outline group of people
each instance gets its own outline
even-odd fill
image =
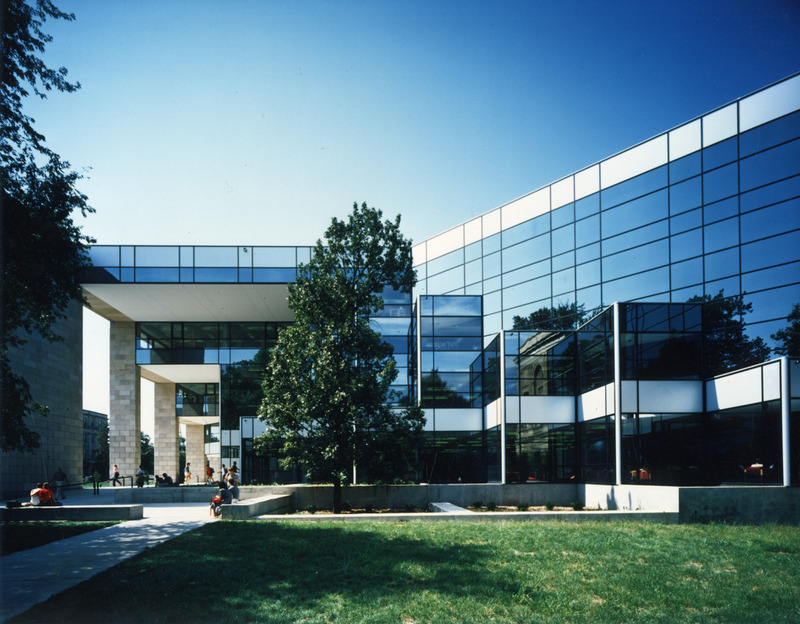
[[[31,490],[29,506],[55,506],[62,504],[56,500],[55,495],[48,482],[37,483],[36,487]]]
[[[210,515],[217,517],[221,515],[221,506],[238,502],[239,498],[239,477],[238,468],[235,461],[229,469],[223,464],[220,472],[219,487],[219,493],[212,498],[210,509]],[[213,474],[213,470],[210,474]]]

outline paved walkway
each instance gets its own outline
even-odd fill
[[[144,519],[124,522],[113,526],[55,542],[0,558],[0,623],[59,593],[70,588],[151,547],[214,520],[209,514],[208,503],[185,503],[181,504],[144,504]],[[90,490],[69,490],[64,505],[85,504],[113,504],[113,490],[102,487],[100,496],[93,496]]]

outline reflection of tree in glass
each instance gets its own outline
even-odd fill
[[[246,359],[228,365],[225,371],[221,391],[223,429],[237,429],[239,416],[255,416],[263,398],[263,392],[261,385],[266,368],[269,352],[267,348],[261,348],[252,359]]]
[[[779,330],[774,334],[771,335],[772,340],[780,344],[774,348],[774,352],[778,355],[793,357],[800,357],[800,303],[796,303],[787,317],[787,327]]]
[[[460,393],[448,387],[447,383],[441,376],[438,370],[434,369],[430,374],[423,375],[421,379],[422,391],[422,407],[446,407],[457,408],[470,407],[470,401]]]
[[[705,336],[705,343],[704,347],[706,376],[713,376],[730,370],[763,362],[769,358],[770,350],[762,338],[749,338],[745,332],[744,316],[752,310],[752,303],[744,303],[742,296],[724,297],[722,289],[714,298],[709,295],[697,296],[688,300],[689,303],[703,303],[703,324]]]
[[[526,317],[513,316],[513,329],[520,330],[568,330],[577,328],[585,321],[586,315],[584,304],[570,303],[572,304],[559,304],[555,307],[543,307],[533,312]]]

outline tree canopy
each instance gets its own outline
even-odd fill
[[[295,314],[295,324],[280,330],[276,347],[271,351],[263,384],[264,398],[258,415],[267,423],[268,431],[258,444],[263,448],[278,446],[284,466],[300,465],[312,480],[334,482],[334,511],[341,511],[341,492],[355,466],[359,469],[392,452],[399,457],[422,429],[424,420],[419,407],[390,406],[390,386],[398,375],[392,349],[370,325],[369,316],[384,310],[383,292],[386,287],[410,294],[416,280],[411,257],[411,244],[399,231],[400,218],[383,222],[381,210],[355,205],[346,222],[334,218],[325,235],[327,245],[318,240],[309,263],[299,268],[297,282],[289,285],[289,306]]]
[[[514,315],[512,321],[514,330],[537,330],[541,331],[550,330],[568,330],[575,329],[586,320],[586,313],[583,304],[565,304],[561,303],[554,307],[543,307],[524,317]]]
[[[774,350],[776,354],[784,356],[795,357],[800,357],[800,303],[796,303],[787,317],[787,326],[771,335],[771,338],[779,344]]]
[[[35,401],[27,381],[12,370],[8,349],[25,345],[28,334],[37,333],[50,342],[62,339],[53,330],[54,323],[65,316],[69,302],[82,299],[79,283],[80,271],[89,263],[87,249],[92,239],[83,235],[71,218],[77,209],[85,216],[94,210],[87,204],[87,197],[76,188],[80,175],[71,170],[70,165],[45,145],[45,137],[34,128],[34,120],[23,112],[23,102],[31,93],[45,99],[47,91],[74,92],[81,85],[68,82],[66,68],[51,69],[38,57],[53,38],[41,30],[47,18],[72,20],[75,16],[60,11],[48,0],[27,3],[22,0],[6,0],[2,6],[2,39],[0,53],[3,65],[0,98],[0,185],[2,189],[2,298],[3,319],[1,372],[3,401],[1,451],[31,450],[39,446],[39,435],[28,427],[24,418],[31,413],[47,414],[47,407]]]

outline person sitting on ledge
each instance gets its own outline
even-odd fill
[[[156,486],[158,487],[173,486],[174,484],[173,479],[166,473],[162,473],[163,476],[155,475]]]

